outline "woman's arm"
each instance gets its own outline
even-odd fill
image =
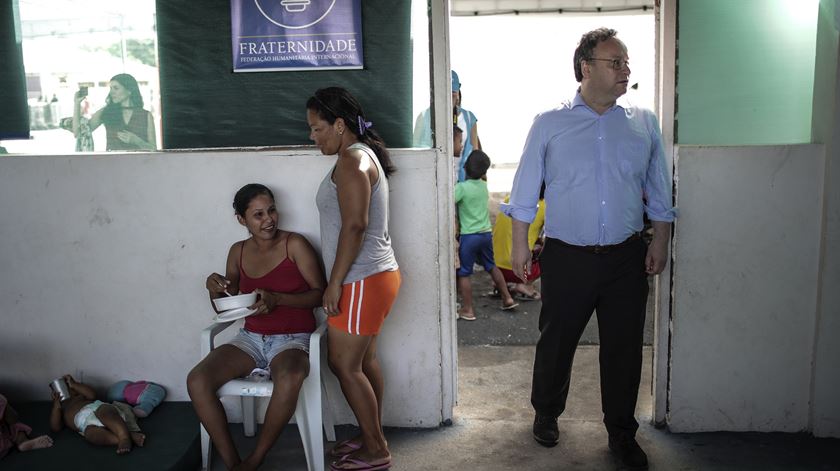
[[[147,150],[156,150],[156,132],[154,120],[152,115],[149,111],[147,114],[147,139],[146,141],[149,146]]]
[[[472,146],[474,150],[482,150],[480,140],[478,135],[477,126],[477,121],[472,126],[470,134],[470,138]]]
[[[206,278],[206,286],[211,304],[215,312],[219,313],[212,301],[218,298],[227,296],[226,291],[233,295],[239,294],[239,271],[238,262],[244,241],[240,241],[232,245],[229,251],[226,264],[226,275],[223,277],[217,273],[213,273]]]
[[[347,151],[339,157],[333,176],[337,187],[338,199],[341,218],[341,223],[335,260],[323,299],[325,309],[328,315],[335,315],[339,314],[338,307],[343,282],[361,248],[368,222],[368,214],[371,195],[371,179],[369,175],[372,164],[369,157],[360,150]]]
[[[74,102],[72,126],[72,130],[74,137],[78,138],[79,136],[81,116],[81,102],[86,98],[83,96],[79,96],[78,91],[74,95]],[[89,127],[91,132],[97,128],[102,122],[101,118],[104,108],[96,111],[89,121]]]
[[[288,252],[287,256],[294,263],[309,286],[310,290],[298,293],[286,293],[270,291],[260,289],[256,290],[264,301],[268,312],[272,311],[276,306],[280,305],[298,308],[313,308],[321,305],[326,281],[315,251],[306,238],[298,234],[290,233],[287,245]]]

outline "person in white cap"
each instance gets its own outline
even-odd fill
[[[477,119],[474,113],[461,107],[462,94],[461,85],[458,74],[452,69],[451,74],[451,80],[453,111],[453,124],[458,126],[463,132],[461,137],[463,146],[459,166],[457,182],[464,181],[466,176],[464,166],[468,157],[473,150],[482,150],[477,128]],[[413,147],[432,147],[431,118],[430,108],[426,108],[416,119],[413,143]]]

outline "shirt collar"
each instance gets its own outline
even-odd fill
[[[571,108],[573,109],[578,106],[583,106],[591,110],[582,97],[580,91],[579,87],[574,98],[571,103]],[[613,111],[617,107],[624,109],[628,108],[627,107],[627,103],[625,99],[626,98],[626,94],[618,98],[616,104],[611,107],[607,112]]]

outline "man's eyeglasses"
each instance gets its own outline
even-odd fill
[[[609,62],[612,69],[615,70],[622,70],[626,66],[629,68],[630,63],[629,60],[611,59],[594,58],[590,58],[586,60],[593,61],[600,61]]]

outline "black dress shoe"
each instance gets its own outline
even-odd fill
[[[535,417],[533,427],[533,435],[536,441],[541,445],[547,447],[553,447],[557,445],[559,441],[559,431],[556,417],[552,416],[542,415],[537,414]]]
[[[626,435],[616,436],[609,436],[609,449],[619,457],[625,467],[632,470],[644,470],[648,468],[648,460],[646,454],[639,445],[633,436]]]

